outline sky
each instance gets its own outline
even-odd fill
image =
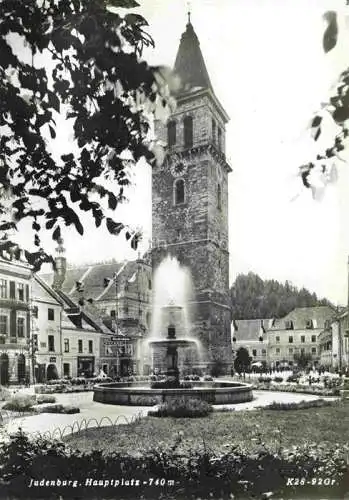
[[[344,0],[206,0],[191,0],[190,5],[192,23],[199,38],[202,51],[215,93],[231,118],[226,133],[226,153],[233,169],[229,181],[230,283],[239,273],[255,272],[265,279],[289,280],[298,287],[305,287],[338,303],[345,304],[347,300],[347,260],[349,252],[349,165],[344,161],[338,163],[338,181],[327,186],[322,199],[313,199],[311,191],[303,188],[298,172],[299,166],[312,160],[318,152],[308,132],[311,119],[328,98],[340,72],[346,68],[349,41]],[[139,0],[141,7],[137,9],[149,22],[148,30],[155,40],[155,49],[144,51],[144,58],[151,64],[173,66],[181,35],[187,21],[187,2],[179,0]],[[91,222],[87,222],[88,229],[83,238],[69,230],[63,233],[68,262],[73,264],[111,259],[135,258],[137,254],[130,249],[123,236],[116,238],[96,230]],[[151,237],[151,173],[148,165],[140,164],[135,170],[127,204],[118,209],[117,218],[143,229],[145,243]],[[322,47],[322,37],[325,27],[322,15],[328,9],[339,9],[340,35],[336,48],[325,56]],[[59,151],[72,140],[69,128],[61,126],[54,147]],[[324,147],[334,132],[330,123],[322,141]],[[23,228],[20,235],[22,240],[30,238],[27,229]],[[49,251],[56,246],[44,237],[46,247]]]

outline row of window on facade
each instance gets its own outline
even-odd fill
[[[8,299],[8,298],[24,302],[29,300],[29,286],[21,282],[9,281],[5,279],[0,279],[0,298],[3,299]],[[25,290],[28,292],[25,294]]]
[[[305,329],[313,329],[316,327],[315,322],[314,320],[310,319],[305,322]],[[285,329],[288,330],[293,330],[294,328],[294,322],[291,320],[286,320],[285,323]]]
[[[5,343],[4,337],[15,336],[19,338],[24,338],[26,330],[26,322],[27,320],[25,312],[17,311],[15,312],[16,316],[15,320],[16,322],[16,326],[15,331],[11,331],[10,319],[11,313],[10,311],[2,310],[0,312],[0,343]]]
[[[69,353],[70,351],[70,343],[69,339],[65,338],[64,341],[64,351],[65,353]],[[83,353],[83,341],[82,339],[78,339],[78,353]],[[92,340],[88,340],[88,353],[92,354],[93,352],[93,342]]]
[[[47,339],[48,341],[48,351],[51,352],[55,352],[55,336],[53,335],[48,335]],[[69,354],[70,350],[70,340],[66,338],[64,340],[64,352]],[[82,339],[78,339],[78,351],[79,353],[83,353],[83,341]],[[88,344],[88,351],[89,353],[93,353],[93,341],[89,339]],[[40,348],[44,349],[47,345],[45,341],[40,343]]]
[[[317,349],[316,347],[312,347],[311,350],[309,350],[307,351],[312,353],[310,354],[317,354]],[[289,348],[288,351],[289,354],[291,355],[298,351],[292,348]],[[281,354],[281,349],[279,348],[275,348],[275,353],[277,354]],[[301,354],[305,354],[306,350],[305,348],[301,348],[300,351]]]
[[[187,200],[186,187],[184,179],[175,179],[173,186],[173,205],[177,205],[185,203]],[[216,206],[218,210],[222,210],[222,191],[220,183],[218,183],[216,193]]]
[[[307,340],[305,335],[301,335],[300,338],[300,343],[306,343]],[[311,342],[314,343],[318,340],[317,339],[316,335],[312,335],[311,338]],[[289,336],[288,339],[288,343],[294,343],[294,338],[293,336]],[[275,342],[278,343],[280,343],[280,336],[276,336],[275,338]]]
[[[128,305],[125,305],[123,308],[123,314],[126,316],[130,313]],[[152,313],[148,312],[146,314],[146,321],[148,325],[150,324],[151,320],[151,314]],[[112,318],[116,318],[116,310],[114,309],[110,311],[110,315]],[[138,318],[141,319],[142,319],[143,315],[143,311],[142,309],[138,309]]]
[[[183,118],[183,123],[184,139],[183,144],[185,148],[189,148],[193,146],[193,128],[194,124],[192,116],[187,116]],[[211,129],[211,135],[213,144],[217,145],[218,149],[222,151],[223,149],[223,135],[221,127],[217,125],[215,120],[212,118]],[[176,145],[178,141],[177,134],[177,122],[174,120],[170,120],[167,125],[167,139],[168,147],[172,147]]]
[[[253,357],[257,357],[258,353],[257,349],[252,349],[252,355]],[[265,357],[266,355],[266,349],[262,349],[261,352],[261,356]]]

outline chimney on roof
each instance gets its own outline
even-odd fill
[[[66,264],[65,249],[63,246],[64,241],[61,237],[58,241],[58,246],[56,249],[55,263],[54,278],[52,288],[56,290],[61,290],[63,284],[65,280],[66,274]]]

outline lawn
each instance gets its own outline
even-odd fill
[[[287,448],[293,445],[301,445],[309,443],[325,444],[349,443],[349,428],[348,424],[349,402],[347,401],[334,406],[319,408],[314,408],[282,411],[278,410],[265,410],[230,412],[215,412],[204,418],[184,419],[147,417],[136,423],[115,427],[107,427],[96,429],[92,429],[64,438],[69,445],[82,451],[102,450],[106,453],[114,451],[128,454],[137,455],[143,451],[152,448],[157,449],[170,446],[178,439],[179,443],[177,451],[181,452],[181,447],[197,449],[205,446],[215,452],[226,451],[228,446],[235,445],[243,445],[245,450],[252,451],[259,449],[263,442],[270,451],[277,451],[280,447]]]

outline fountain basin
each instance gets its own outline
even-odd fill
[[[193,388],[163,389],[156,389],[144,386],[144,383],[131,382],[109,383],[103,383],[96,385],[93,389],[94,393],[93,400],[97,402],[116,405],[151,406],[175,399],[200,399],[214,405],[225,404],[233,404],[251,401],[253,398],[251,385],[243,383],[227,382],[223,381],[219,382],[193,382]]]
[[[164,347],[177,347],[181,348],[190,347],[196,346],[196,342],[195,340],[179,338],[164,338],[166,339],[149,340],[148,343],[150,346],[155,347],[163,348]]]

